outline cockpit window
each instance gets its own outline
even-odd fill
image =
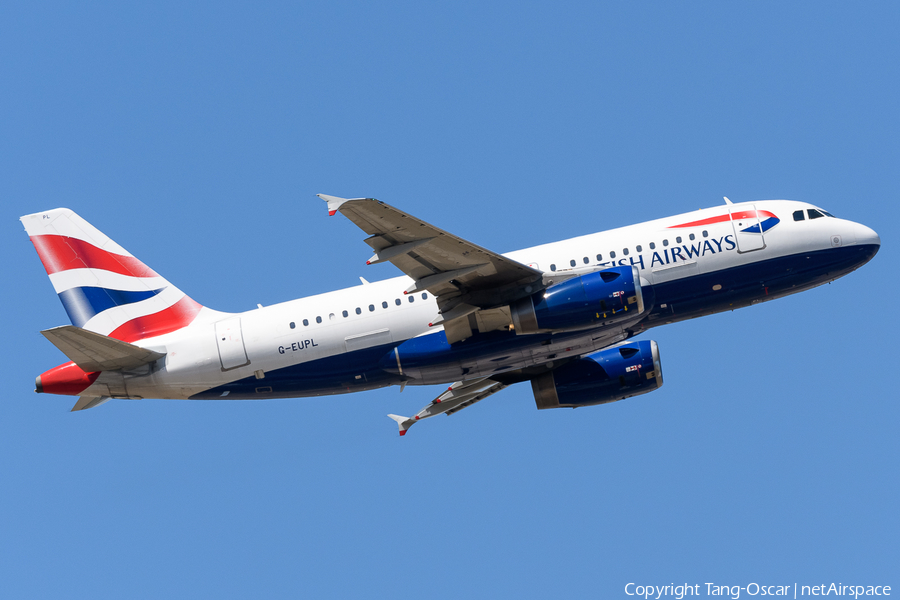
[[[825,217],[822,213],[815,209],[807,209],[807,212],[810,220]]]
[[[805,219],[803,210],[798,210],[793,212],[793,220],[796,221],[801,221]]]
[[[819,209],[825,216],[833,218],[837,218],[835,216],[830,213],[824,210],[820,209]]]

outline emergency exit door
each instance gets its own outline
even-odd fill
[[[245,348],[242,337],[240,317],[236,317],[215,323],[216,338],[222,370],[225,371],[250,364]]]

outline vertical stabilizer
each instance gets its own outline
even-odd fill
[[[190,324],[202,307],[119,245],[69,209],[59,208],[21,217],[22,222],[73,325],[83,329],[128,342],[156,336],[177,330]]]

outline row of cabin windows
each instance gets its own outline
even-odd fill
[[[373,303],[368,306],[368,312],[373,312],[377,309]],[[408,295],[407,298],[409,303],[413,303],[415,300],[415,295]],[[393,303],[397,306],[401,306],[402,302],[400,298],[396,298]],[[321,324],[323,320],[322,316],[318,316],[314,319],[317,324]],[[389,305],[388,301],[383,301],[381,305],[383,309],[387,309]],[[349,317],[349,313],[347,310],[343,310],[341,315],[345,318]],[[360,315],[362,314],[362,308],[358,307],[355,310],[355,314]],[[302,322],[303,326],[309,326],[309,319],[303,319]],[[296,323],[291,321],[289,325],[291,329],[296,328]],[[427,293],[422,292],[421,297],[423,300],[427,299]],[[333,319],[335,314],[331,313],[328,319]]]
[[[807,209],[806,212],[810,220],[811,220],[823,217],[830,217],[834,218],[834,216],[826,211],[819,209]],[[801,221],[805,220],[804,214],[804,210],[798,210],[793,212],[793,221]]]
[[[614,251],[609,251],[609,259],[615,259],[618,254]],[[649,242],[649,250],[656,250],[656,242]],[[596,262],[603,262],[603,254],[596,254]],[[591,260],[586,255],[582,260],[585,265],[590,264]],[[622,253],[624,256],[628,256],[630,252],[629,248],[623,248]],[[635,248],[638,253],[643,252],[643,246],[638,244]],[[681,244],[683,240],[681,236],[677,236],[675,239],[676,244]],[[577,261],[573,259],[569,261],[570,267],[576,267]],[[550,264],[550,271],[557,271],[557,264]],[[688,237],[691,242],[696,239],[695,233],[691,233]],[[669,240],[663,239],[661,244],[665,247],[669,246]],[[708,238],[708,231],[702,230],[702,238]]]

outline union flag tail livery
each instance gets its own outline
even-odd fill
[[[69,209],[61,208],[25,216],[21,220],[66,311],[72,324],[76,327],[128,342],[161,335],[183,328],[195,318],[201,306],[97,229]]]
[[[44,372],[36,381],[36,391],[83,396],[72,410],[79,410],[97,405],[113,397],[128,397],[123,384],[125,372],[145,367],[165,355],[134,346],[132,342],[154,338],[183,329],[194,321],[202,307],[119,245],[69,209],[61,208],[22,217],[21,220],[68,315],[72,325],[41,332],[73,361]],[[107,370],[112,374],[101,379],[101,372]]]
[[[655,391],[663,382],[659,347],[651,340],[630,340],[653,327],[768,301],[831,282],[868,262],[881,247],[875,231],[803,202],[780,200],[733,203],[561,241],[501,255],[379,201],[321,195],[331,216],[340,213],[362,229],[373,254],[365,264],[391,263],[405,275],[310,297],[234,314],[214,311],[197,303],[69,209],[54,209],[21,218],[72,324],[41,331],[70,361],[38,376],[35,391],[81,397],[72,410],[91,408],[112,398],[223,399],[270,399],[339,394],[391,386],[444,384],[440,394],[411,418],[392,414],[402,436],[419,420],[456,413],[516,383],[530,382],[537,409],[598,405]]]

